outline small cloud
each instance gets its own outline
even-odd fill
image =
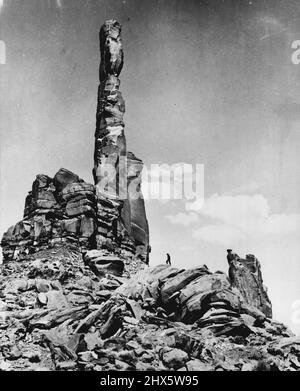
[[[175,215],[168,215],[164,217],[173,224],[183,225],[184,226],[188,226],[199,221],[199,216],[195,213],[186,213],[180,212]]]
[[[245,235],[238,229],[224,225],[208,225],[197,229],[193,230],[192,235],[195,239],[200,239],[207,242],[212,243],[216,243],[224,246],[228,246],[240,240],[245,238]]]
[[[248,195],[240,195],[232,196],[214,194],[204,202],[203,207],[199,207],[190,203],[185,206],[188,211],[193,210],[199,214],[198,222],[201,222],[201,217],[211,219],[212,223],[207,225],[201,226],[193,231],[193,237],[205,241],[228,245],[245,238],[259,238],[267,236],[290,235],[299,232],[300,228],[300,214],[272,214],[267,200],[262,194]]]
[[[198,211],[202,209],[204,204],[204,199],[202,198],[200,199],[196,199],[195,201],[191,202],[187,202],[185,206],[187,211]]]
[[[240,224],[241,220],[246,220],[248,221],[255,216],[266,217],[269,212],[269,206],[266,198],[259,194],[252,195],[238,195],[234,196],[224,195],[219,195],[215,193],[204,201],[203,205],[195,203],[189,203],[185,209],[197,211],[202,215],[209,217],[218,219],[236,224]]]

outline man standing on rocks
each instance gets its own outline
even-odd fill
[[[152,250],[150,245],[147,245],[147,251],[146,260],[146,264],[149,265],[149,259],[151,251]]]
[[[169,253],[166,254],[167,256],[166,264],[168,265],[171,265],[171,258]]]
[[[233,260],[238,260],[241,258],[237,255],[239,254],[233,253],[232,254],[232,249],[227,249],[227,258],[229,265],[230,265]]]

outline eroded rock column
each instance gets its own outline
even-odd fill
[[[93,174],[97,191],[110,198],[126,198],[127,187],[122,179],[127,178],[126,171],[126,142],[124,134],[124,126],[123,117],[125,110],[125,104],[119,89],[120,85],[120,81],[118,77],[123,67],[123,54],[121,38],[121,26],[117,21],[109,20],[101,27],[100,34],[100,51],[101,55],[100,72],[100,83],[98,91],[98,102],[96,118],[94,164]]]
[[[237,288],[241,293],[244,299],[245,303],[258,309],[264,313],[268,317],[272,318],[272,306],[263,282],[260,263],[254,255],[248,254],[245,259],[238,258],[231,261],[229,268],[229,277],[231,284]]]
[[[125,104],[121,93],[119,76],[123,66],[123,52],[121,38],[121,26],[117,21],[109,20],[100,29],[100,51],[101,55],[100,72],[100,83],[98,91],[98,102],[96,118],[95,144],[93,176],[95,181],[98,204],[96,245],[98,249],[118,246],[124,252],[130,256],[134,254],[141,261],[146,262],[148,258],[149,238],[148,227],[142,195],[140,189],[140,175],[143,163],[132,154],[127,154],[123,116],[125,112]],[[129,190],[134,186],[129,186],[135,180],[138,191]],[[137,200],[132,195],[137,192],[139,196]]]

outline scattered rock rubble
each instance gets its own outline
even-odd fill
[[[181,270],[163,265],[145,269],[130,277],[123,277],[117,267],[101,268],[101,274],[92,266],[93,251],[83,257],[75,246],[63,245],[28,256],[21,261],[11,261],[2,265],[0,284],[0,370],[70,370],[74,371],[83,370],[103,371],[108,370],[130,370],[213,371],[300,370],[300,338],[295,336],[283,325],[269,318],[257,308],[249,306],[241,293],[231,283],[226,274],[210,272],[206,266],[187,270]]]

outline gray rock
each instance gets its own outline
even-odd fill
[[[84,257],[86,264],[90,266],[93,271],[97,274],[101,275],[112,274],[118,276],[122,276],[124,268],[124,261],[116,256],[106,254],[101,251],[97,250],[91,250],[86,253]]]
[[[37,299],[38,297],[38,302],[42,305],[46,305],[47,303],[48,297],[47,299],[47,294],[43,292],[41,292],[40,294],[39,292]]]
[[[186,352],[176,348],[174,349],[170,349],[168,348],[163,350],[162,354],[162,358],[163,364],[169,368],[178,369],[185,365],[185,363],[189,360],[189,356]]]
[[[72,361],[65,361],[61,362],[58,362],[55,369],[64,371],[68,370],[72,370],[76,369],[77,365],[76,362]]]
[[[177,274],[176,276],[170,278],[166,281],[162,287],[161,292],[163,302],[167,305],[170,299],[175,292],[180,291],[197,278],[204,275],[209,274],[207,267],[200,267],[202,268],[189,269]]]
[[[232,285],[236,287],[241,293],[245,301],[245,303],[258,309],[264,313],[268,317],[272,317],[272,307],[267,293],[263,284],[261,269],[260,263],[254,255],[247,255],[245,259],[238,258],[233,260],[230,264],[229,271],[229,275]]]
[[[54,185],[58,191],[62,191],[67,185],[73,183],[80,182],[80,178],[75,174],[68,170],[63,168],[61,168],[55,175],[53,179],[53,181]]]
[[[186,363],[186,367],[188,371],[213,371],[214,369],[212,366],[205,363],[197,359],[194,359],[187,362]]]
[[[97,359],[98,357],[96,353],[92,351],[82,351],[84,352],[79,352],[78,355],[80,360],[86,362],[90,362]]]
[[[58,309],[65,308],[69,307],[69,304],[66,298],[62,292],[63,291],[59,291],[51,290],[46,293],[47,299],[47,307],[50,309]]]

